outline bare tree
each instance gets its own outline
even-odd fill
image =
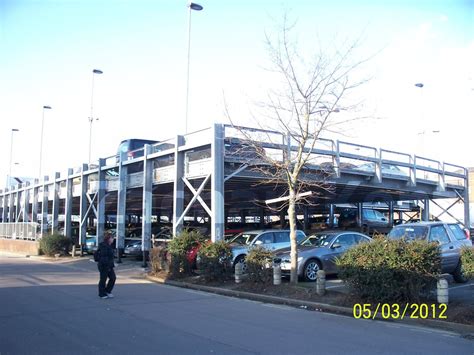
[[[315,179],[306,173],[318,166],[318,157],[315,153],[317,145],[323,143],[321,134],[326,132],[341,132],[341,128],[349,122],[355,119],[343,113],[357,109],[357,104],[349,102],[347,94],[352,90],[360,86],[365,80],[352,79],[355,69],[361,65],[363,61],[353,62],[354,52],[357,46],[357,40],[341,51],[337,50],[332,54],[319,50],[309,63],[300,55],[290,35],[294,26],[287,26],[287,19],[275,41],[266,35],[266,43],[272,66],[272,71],[280,81],[280,85],[268,92],[267,97],[259,106],[261,113],[255,120],[262,131],[256,133],[234,125],[226,105],[227,117],[239,131],[247,143],[252,145],[259,158],[252,168],[265,176],[265,183],[285,185],[284,199],[289,219],[291,247],[291,283],[297,283],[297,256],[296,220],[297,216],[296,207],[298,203],[308,203],[310,195],[314,199],[316,192],[311,190],[326,190],[331,188],[325,181],[324,176],[331,172],[332,166],[321,169],[320,179]],[[263,133],[269,126],[283,133],[285,138],[284,142],[274,142],[275,138],[269,133]],[[284,149],[275,150],[267,149],[273,143]]]

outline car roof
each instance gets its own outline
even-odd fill
[[[323,231],[317,232],[311,235],[329,235],[348,234],[355,234],[367,237],[367,238],[371,238],[370,237],[362,233],[354,231],[348,230],[332,230],[328,231]]]
[[[288,229],[262,229],[260,230],[250,230],[242,232],[242,233],[253,234],[260,234],[266,232],[277,232],[275,231],[282,232],[290,232],[290,230]]]
[[[421,221],[419,222],[414,222],[402,224],[400,224],[394,227],[402,227],[407,226],[411,227],[418,226],[423,226],[427,227],[435,225],[448,224],[457,224],[455,223],[447,223],[440,221]]]

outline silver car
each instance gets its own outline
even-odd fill
[[[272,229],[274,230],[257,230],[242,232],[229,241],[232,253],[232,261],[234,266],[238,263],[242,263],[244,271],[246,270],[245,258],[250,248],[254,246],[260,246],[268,250],[274,250],[290,246],[290,230]],[[300,230],[297,230],[297,242],[302,240],[307,237],[304,232]]]
[[[336,265],[335,260],[349,249],[361,243],[370,242],[371,238],[361,233],[349,231],[330,231],[315,234],[307,237],[298,244],[298,264],[297,275],[307,281],[316,281],[318,270],[323,270],[328,274],[333,274],[338,272]],[[275,256],[275,261],[280,261],[282,275],[286,276],[290,274],[291,268],[290,248],[287,248],[276,251]]]
[[[468,282],[464,274],[460,259],[461,247],[472,247],[472,244],[467,233],[461,228],[459,224],[454,223],[432,222],[420,222],[418,223],[409,223],[395,226],[388,235],[389,238],[395,239],[404,238],[408,240],[421,239],[439,243],[441,254],[441,268],[443,273],[451,273],[455,281],[461,283]]]

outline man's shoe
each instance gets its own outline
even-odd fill
[[[114,295],[111,293],[107,293],[107,297],[110,298],[114,298]]]
[[[100,296],[101,299],[107,299],[110,297],[107,295],[103,296]]]

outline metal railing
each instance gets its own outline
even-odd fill
[[[16,239],[27,240],[31,240],[36,241],[41,236],[40,227],[39,223],[33,222],[20,222],[18,223],[0,223],[0,238]]]

